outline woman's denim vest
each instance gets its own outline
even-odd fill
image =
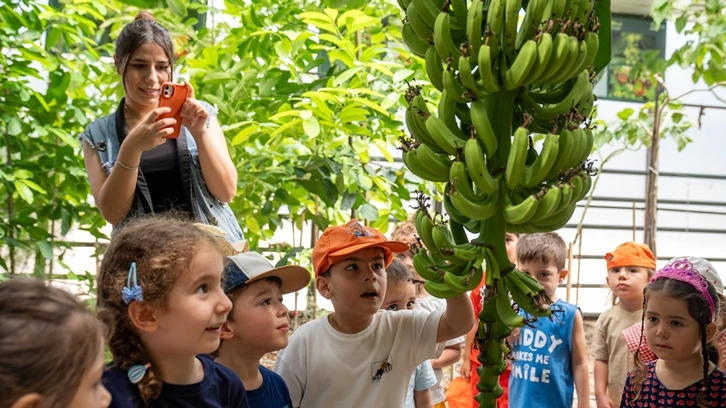
[[[198,222],[219,227],[225,231],[227,240],[231,243],[243,241],[244,237],[239,224],[233,213],[228,205],[216,199],[208,190],[202,174],[196,143],[193,137],[186,127],[182,126],[180,134],[176,141],[179,164],[184,192],[192,208],[194,218]],[[98,152],[104,170],[108,176],[114,166],[119,150],[119,136],[124,134],[125,128],[122,100],[117,111],[113,114],[101,118],[91,123],[84,131],[79,138],[87,143]],[[130,219],[134,215],[145,215],[144,202],[151,209],[151,196],[142,173],[139,168],[137,179],[137,185],[134,200],[126,220]],[[201,102],[212,117],[217,114],[217,109],[205,102]],[[113,227],[114,233],[124,225],[125,221]]]

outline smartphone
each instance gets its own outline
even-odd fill
[[[161,92],[159,98],[159,107],[168,107],[172,110],[168,113],[160,115],[157,120],[168,118],[172,118],[176,119],[176,124],[172,126],[173,130],[172,134],[165,138],[176,139],[179,135],[182,122],[181,113],[182,107],[187,98],[187,87],[183,84],[167,83],[163,83],[161,87]]]

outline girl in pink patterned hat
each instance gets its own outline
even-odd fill
[[[644,365],[639,359],[639,351],[635,354],[636,368],[628,374],[621,400],[621,407],[726,406],[726,373],[716,366],[719,359],[718,352],[712,343],[718,332],[716,322],[720,307],[720,300],[714,286],[699,270],[704,264],[693,258],[677,258],[655,274],[644,290],[645,295],[641,341],[643,333],[649,346],[660,358]]]

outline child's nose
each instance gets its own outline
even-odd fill
[[[227,313],[231,310],[232,306],[232,303],[228,296],[226,296],[223,292],[217,306],[218,313]]]

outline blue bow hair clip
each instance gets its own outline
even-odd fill
[[[126,286],[122,289],[121,296],[123,301],[128,305],[132,300],[143,301],[143,291],[142,287],[137,284],[136,262],[132,262],[128,273],[127,282]],[[133,278],[133,284],[131,283]]]

